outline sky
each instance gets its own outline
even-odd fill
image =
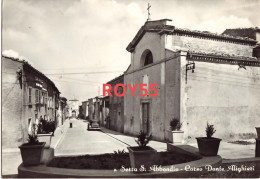
[[[61,96],[65,97],[69,100],[74,98],[83,101],[102,94],[102,84],[107,82],[123,73],[126,70],[130,63],[131,54],[125,50],[142,25],[146,22],[147,16],[147,6],[149,1],[151,6],[150,10],[151,20],[156,20],[165,18],[172,19],[172,24],[177,27],[195,30],[210,31],[216,33],[221,33],[228,28],[260,27],[259,8],[260,10],[260,0],[150,0],[59,0],[2,0],[2,54],[9,56],[26,60],[34,67],[43,73],[52,80],[61,92]]]

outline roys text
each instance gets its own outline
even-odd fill
[[[148,92],[147,85],[148,84],[140,84],[139,86],[139,90],[142,91],[142,94],[139,94],[140,97],[144,97],[148,95],[150,96],[148,97],[156,97],[158,94],[158,89],[154,88],[157,87],[157,84],[150,84],[149,86],[149,90]],[[123,97],[126,93],[126,86],[123,84],[119,84],[121,83],[114,85],[114,94],[118,97]],[[113,95],[111,93],[112,86],[109,84],[103,84],[103,96],[106,96],[106,92],[111,98]],[[135,92],[138,86],[138,84],[136,84],[133,86],[130,84],[126,85],[128,86],[131,92],[131,96],[133,97],[135,96]],[[149,93],[150,90],[150,95]]]

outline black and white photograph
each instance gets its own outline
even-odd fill
[[[2,178],[260,178],[260,0],[1,0],[1,174]]]

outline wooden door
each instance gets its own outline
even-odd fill
[[[145,133],[149,134],[150,132],[150,119],[149,112],[150,108],[149,110],[150,106],[149,103],[142,103],[142,129]]]

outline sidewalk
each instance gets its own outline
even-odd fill
[[[254,158],[255,156],[255,144],[244,145],[238,144],[229,143],[226,141],[221,141],[218,154],[219,155],[224,159],[222,160],[235,159],[250,158]],[[119,132],[114,131],[101,127],[101,130],[108,135],[126,144],[131,146],[135,146],[137,145],[134,139],[136,138],[129,136],[128,136]],[[150,141],[149,146],[150,146],[154,148],[158,151],[163,151],[167,150],[166,142]],[[198,148],[196,140],[188,141],[188,145]]]
[[[19,149],[13,149],[13,150],[6,151],[8,150],[2,151],[1,159],[2,161],[2,175],[18,175],[18,167],[22,162],[21,154]]]
[[[1,158],[2,156],[2,175],[13,178],[13,176],[17,175],[18,173],[18,169],[17,171],[18,166],[22,163],[22,160],[19,148],[18,147],[16,148],[4,149],[3,148]],[[53,138],[52,136],[50,147],[55,149],[57,145],[60,141],[62,137],[62,136],[66,131],[66,126],[69,121],[68,118],[66,121],[65,119],[64,125],[60,126],[57,128],[56,129]]]
[[[244,145],[240,144],[228,143],[227,141],[223,141],[223,139],[220,143],[218,154],[219,155],[224,159],[222,160],[229,159],[233,159],[250,158],[254,158],[255,156],[255,144]],[[195,140],[190,142],[187,144],[197,148],[197,143]]]
[[[101,127],[101,131],[108,135],[109,136],[110,136],[123,143],[124,143],[128,146],[136,146],[138,145],[135,141],[136,138],[135,137],[126,135],[116,131],[113,131],[103,127]],[[167,144],[164,142],[162,142],[151,140],[148,145],[157,150],[158,151],[166,151],[167,149]]]
[[[69,124],[70,120],[68,119],[66,119],[63,124],[64,125],[62,125],[57,128],[56,129],[54,133],[54,136],[52,137],[50,147],[55,149],[59,143],[66,132],[69,126]]]

